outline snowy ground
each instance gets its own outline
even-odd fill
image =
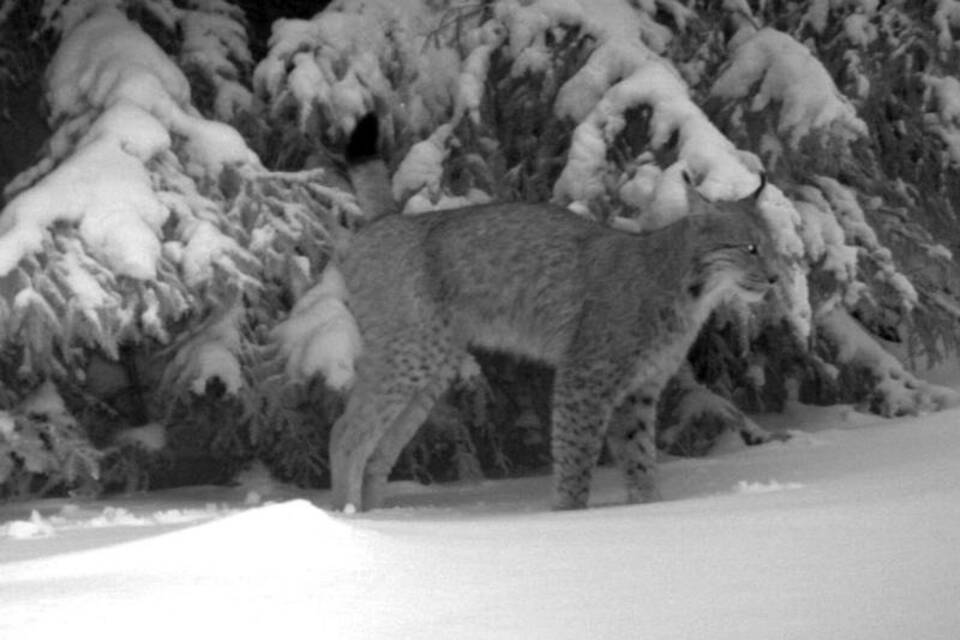
[[[663,502],[645,506],[614,506],[622,498],[615,473],[601,471],[593,509],[574,513],[549,513],[547,477],[430,489],[394,485],[391,509],[350,517],[323,511],[326,494],[304,494],[274,486],[274,503],[252,509],[243,505],[247,489],[201,488],[92,503],[45,502],[0,507],[0,638],[283,638],[523,638],[948,639],[960,638],[960,410],[888,422],[842,409],[805,409],[767,420],[774,428],[790,425],[792,440],[748,449],[730,445],[708,459],[668,461],[663,468]]]

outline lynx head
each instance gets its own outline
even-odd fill
[[[694,298],[721,299],[733,295],[747,302],[756,302],[762,299],[779,279],[776,252],[773,246],[769,230],[757,207],[757,201],[766,185],[765,175],[761,174],[759,188],[750,196],[734,202],[709,202],[688,183],[688,199],[691,211],[693,234],[693,263],[686,290]]]

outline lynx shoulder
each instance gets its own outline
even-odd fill
[[[358,232],[342,265],[353,311],[364,340],[364,352],[357,364],[357,382],[331,436],[331,466],[335,506],[367,509],[379,506],[390,469],[457,372],[472,346],[503,351],[549,363],[556,369],[552,413],[555,508],[581,508],[587,505],[592,470],[605,439],[623,472],[630,502],[655,499],[655,408],[661,389],[679,366],[709,313],[728,295],[759,301],[776,279],[768,240],[752,197],[736,203],[707,203],[691,189],[695,212],[669,227],[642,236],[616,231],[551,205],[495,204],[410,216],[389,215]]]

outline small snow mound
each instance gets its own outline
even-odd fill
[[[740,480],[734,488],[735,493],[747,494],[768,493],[792,490],[803,488],[804,484],[792,482],[782,483],[772,479],[768,482],[753,482]]]
[[[231,542],[233,548],[254,547],[269,539],[280,545],[275,554],[258,558],[254,562],[262,561],[268,564],[301,561],[306,550],[329,563],[349,562],[351,557],[350,550],[356,548],[364,536],[338,515],[324,510],[303,498],[282,502],[270,502],[262,506],[254,507],[205,526],[205,533],[196,532],[196,536],[204,536],[202,543],[199,537],[193,539],[198,543],[197,549],[207,548],[228,536]]]
[[[54,535],[54,528],[52,524],[41,516],[38,511],[33,510],[29,520],[18,520],[12,521],[0,527],[0,538],[7,537],[14,539],[26,539],[42,537],[50,537]]]
[[[223,514],[216,507],[203,510],[191,509],[168,509],[155,512],[150,517],[156,524],[183,524],[211,518]]]
[[[93,518],[89,521],[88,525],[93,528],[98,528],[120,526],[146,526],[152,523],[147,520],[132,513],[126,509],[119,507],[105,507],[101,515]]]
[[[261,507],[242,512],[233,517],[235,521],[242,519],[249,520],[251,524],[259,523],[268,524],[282,523],[286,529],[301,526],[310,528],[336,526],[343,525],[337,519],[325,510],[302,498],[282,502],[271,503]]]

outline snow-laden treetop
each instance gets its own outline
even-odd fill
[[[149,164],[175,147],[184,161],[186,171],[193,175],[216,176],[225,164],[259,165],[259,161],[234,128],[201,117],[191,105],[189,83],[181,70],[143,31],[109,3],[99,3],[79,19],[75,13],[64,19],[67,31],[49,67],[47,78],[51,122],[59,128],[50,143],[50,157],[36,172],[48,172],[36,184],[13,199],[0,215],[0,277],[10,272],[27,254],[41,250],[45,230],[56,222],[74,223],[87,249],[117,275],[141,279],[154,279],[161,250],[160,230],[171,211],[154,189]]]

